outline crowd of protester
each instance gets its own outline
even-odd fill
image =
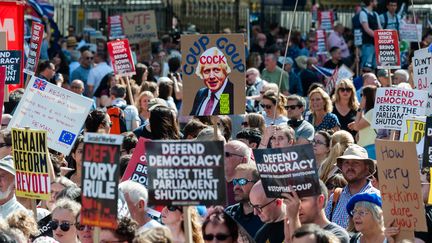
[[[181,59],[178,36],[170,35],[163,36],[159,45],[154,46],[150,59],[137,53],[136,74],[130,80],[131,92],[126,88],[127,80],[114,75],[106,53],[92,50],[71,25],[68,34],[57,44],[62,48],[47,48],[38,66],[36,75],[73,92],[93,99],[94,103],[84,125],[83,132],[106,133],[115,132],[124,135],[119,164],[121,179],[140,137],[157,140],[195,139],[200,141],[217,139],[224,142],[225,159],[224,164],[227,192],[227,204],[210,207],[199,206],[186,208],[167,205],[158,213],[148,202],[148,192],[144,185],[128,180],[119,184],[120,204],[117,229],[101,229],[98,234],[99,242],[187,242],[184,224],[184,210],[190,210],[191,230],[193,242],[306,242],[395,242],[395,237],[400,231],[397,225],[384,225],[383,215],[375,157],[375,138],[390,139],[390,130],[374,130],[371,125],[376,88],[392,86],[413,89],[411,59],[413,50],[406,54],[408,62],[393,73],[376,69],[372,32],[382,27],[398,29],[404,19],[397,12],[397,1],[387,1],[388,12],[380,16],[373,11],[377,0],[363,0],[363,7],[356,16],[363,33],[363,43],[360,56],[356,56],[353,43],[353,31],[336,22],[327,42],[328,55],[317,55],[315,32],[302,33],[292,29],[291,39],[287,40],[289,31],[276,24],[269,25],[269,33],[264,33],[259,25],[252,26],[250,48],[245,79],[246,114],[241,116],[194,117],[182,116],[183,82],[180,69]],[[38,202],[36,213],[31,211],[31,201],[15,196],[15,171],[13,162],[11,133],[6,128],[25,90],[19,89],[12,92],[5,105],[0,134],[0,242],[93,242],[94,227],[80,224],[81,192],[81,171],[84,142],[81,134],[77,139],[69,156],[50,151],[56,177],[51,183],[51,200]],[[253,156],[253,150],[260,148],[283,148],[300,144],[312,144],[319,173],[319,196],[299,197],[294,191],[281,198],[267,198]],[[354,70],[358,64],[361,72],[353,78],[341,80],[330,93],[326,91],[327,77],[317,70],[317,65],[333,69],[343,64]],[[419,172],[429,232],[415,232],[417,242],[432,242],[432,206],[426,203],[430,188],[429,168],[424,168]],[[49,214],[52,233],[41,236],[40,224]],[[420,47],[428,47],[432,42],[432,31],[425,30]],[[288,53],[283,52],[288,41]]]

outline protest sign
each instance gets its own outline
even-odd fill
[[[332,75],[331,77],[327,77],[325,78],[326,84],[325,88],[326,92],[330,94],[332,93],[334,88],[336,85],[336,81],[338,74],[338,67],[336,67],[333,71]]]
[[[131,76],[135,74],[135,68],[128,40],[124,39],[122,40],[117,40],[108,42],[108,50],[112,65],[115,74],[122,77]]]
[[[426,220],[421,188],[418,163],[416,163],[417,159],[414,142],[405,142],[381,140],[376,140],[376,151],[378,175],[380,179],[379,187],[381,194],[383,205],[382,205],[384,217],[385,225],[389,225],[394,222],[393,226],[398,227],[402,231],[427,231]]]
[[[354,29],[354,45],[358,47],[363,45],[362,40],[363,34],[361,29]]]
[[[401,64],[400,63],[400,55],[398,35],[396,30],[375,30],[374,32],[375,50],[375,54],[376,58],[377,68],[382,69],[399,69]]]
[[[25,129],[12,128],[12,151],[16,173],[15,178],[15,182],[16,196],[33,199],[46,200],[50,200],[50,191],[49,162],[49,157],[47,145],[47,132],[45,131]]]
[[[138,44],[140,40],[145,39],[149,39],[153,42],[159,41],[158,39],[156,23],[156,19],[154,11],[143,11],[135,12],[123,13],[122,18],[123,22],[124,32],[127,38],[131,44]]]
[[[107,228],[116,229],[117,223],[118,187],[119,170],[118,167],[118,162],[120,159],[120,151],[123,140],[123,136],[119,135],[113,135],[93,133],[84,133],[84,151],[82,169],[82,197],[81,220],[81,224]]]
[[[419,161],[421,161],[423,156],[426,126],[426,116],[405,116],[403,119],[401,132],[400,135],[400,141],[411,142],[415,142],[416,144],[416,148],[417,154]]]
[[[422,25],[420,24],[401,24],[399,31],[400,39],[405,41],[412,42],[421,42],[422,34]]]
[[[319,177],[315,158],[312,145],[308,144],[306,145],[298,145],[285,148],[269,149],[258,149],[254,150],[254,155],[258,171],[267,197],[272,198],[282,198],[281,193],[290,193],[289,185],[298,193],[299,197],[318,195],[319,193]]]
[[[130,160],[123,176],[121,180],[122,182],[130,179],[131,180],[139,183],[147,187],[148,183],[147,176],[147,163],[145,149],[145,142],[150,140],[144,139],[146,138],[141,137],[138,142],[136,146],[132,156]]]
[[[343,79],[351,79],[354,75],[354,74],[351,69],[344,64],[342,64],[338,69],[338,71],[336,83],[337,84]]]
[[[422,166],[423,168],[428,167],[432,167],[432,117],[430,116],[429,115],[426,119],[426,123],[425,132],[423,155]]]
[[[427,109],[426,112],[427,116],[432,114],[432,88],[431,84],[432,80],[432,68],[430,68],[432,64],[432,53],[427,50],[429,49],[425,48],[424,49],[416,50],[414,54],[412,62],[413,64],[413,79],[414,87],[419,90],[424,90],[428,91]]]
[[[316,36],[317,54],[325,54],[327,53],[326,38],[326,31],[324,30],[316,30]]]
[[[244,114],[245,110],[245,70],[246,72],[244,37],[242,34],[221,34],[209,35],[181,35],[182,70],[184,90],[193,95],[183,95],[183,115],[195,115],[199,116]],[[222,69],[214,70],[216,65]]]
[[[38,64],[40,53],[41,46],[43,38],[44,30],[44,25],[34,21],[32,23],[31,33],[31,37],[29,47],[29,52],[27,58],[26,66],[25,67],[24,72],[30,75],[34,75],[36,71]]]
[[[21,75],[21,61],[22,51],[0,51],[0,65],[5,66],[6,68],[6,77],[5,84],[19,84]]]
[[[117,39],[121,39],[125,38],[124,32],[123,29],[123,19],[121,15],[115,15],[113,16],[109,16],[108,21],[109,34],[109,38],[110,40]]]
[[[30,81],[17,107],[12,119],[9,124],[8,129],[15,127],[20,128],[28,127],[39,130],[47,130],[48,147],[64,154],[68,155],[85,121],[93,103],[92,100],[50,83],[42,79],[37,78],[33,76]]]
[[[378,88],[377,90],[373,115],[372,126],[375,129],[386,129],[401,130],[403,119],[404,117],[409,115],[424,116],[426,111],[427,92],[422,90],[413,90],[394,88]]]
[[[158,205],[180,205],[184,206],[201,205],[225,205],[226,197],[226,192],[224,170],[223,142],[219,141],[172,141],[166,142],[153,141],[145,143],[148,168],[148,176],[149,204]]]
[[[318,17],[319,29],[329,32],[333,31],[334,18],[333,13],[332,11],[319,11],[318,13]]]
[[[6,67],[2,66],[0,66],[0,101],[3,102],[4,98],[5,91],[5,87],[6,71]],[[3,104],[1,107],[0,105],[0,123],[2,120],[3,108]]]

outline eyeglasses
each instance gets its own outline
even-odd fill
[[[225,157],[229,157],[234,156],[244,157],[245,156],[241,155],[229,152],[225,152]]]
[[[172,212],[177,211],[175,210],[180,210],[178,211],[182,212],[182,209],[179,207],[175,206],[167,206],[167,209]]]
[[[262,210],[269,205],[275,201],[276,201],[276,198],[266,204],[261,206],[257,205],[253,205],[250,201],[249,203],[250,207],[254,208],[256,210],[260,213],[262,213]]]
[[[94,57],[86,57],[87,60],[93,60]]]
[[[356,210],[355,209],[350,212],[350,213],[353,217],[356,213],[357,214],[362,217],[363,217],[369,214],[369,213],[368,211]]]
[[[244,126],[249,126],[248,122],[242,122],[241,125]]]
[[[204,240],[208,241],[212,241],[215,237],[218,241],[224,241],[228,238],[232,236],[231,235],[219,233],[215,235],[213,234],[204,234]]]
[[[291,109],[292,110],[296,109],[298,107],[302,107],[298,105],[288,105],[284,107],[286,108],[284,109],[288,110]]]
[[[339,88],[339,91],[344,92],[350,92],[353,90],[350,88]]]
[[[328,145],[326,143],[319,140],[314,140],[310,143],[315,146],[316,145]]]
[[[267,109],[271,109],[272,107],[272,105],[270,105],[260,104],[262,108]]]
[[[255,183],[256,181],[249,180],[245,178],[236,178],[232,180],[233,187],[234,186],[239,185],[239,186],[243,186],[250,182],[251,182]]]
[[[69,231],[70,227],[74,225],[75,224],[73,224],[69,222],[62,222],[60,225],[59,222],[60,221],[52,220],[50,223],[51,228],[54,230],[56,230],[59,226],[61,230],[65,232]]]
[[[90,231],[94,229],[94,228],[93,226],[83,225],[79,223],[76,223],[75,225],[77,229],[77,230],[82,231],[86,230]]]

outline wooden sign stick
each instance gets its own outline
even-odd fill
[[[185,238],[185,242],[189,243],[193,242],[192,231],[191,214],[191,210],[190,210],[192,206],[183,206],[183,221]]]
[[[132,106],[133,105],[136,103],[134,103],[134,99],[131,88],[130,83],[130,81],[129,76],[126,76],[127,89],[128,91],[129,96],[129,100]]]
[[[0,50],[7,50],[7,39],[6,32],[4,31],[0,31]],[[8,102],[9,100],[8,84],[7,86],[5,83],[4,88],[4,95],[3,102]]]

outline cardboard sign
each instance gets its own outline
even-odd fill
[[[19,84],[21,75],[21,61],[22,51],[0,51],[0,65],[6,67],[6,81],[5,79],[6,84]]]
[[[140,138],[136,146],[132,156],[129,162],[121,181],[131,180],[139,183],[145,186],[146,187],[148,186],[147,171],[147,163],[145,149],[145,141],[151,141],[140,136]]]
[[[396,30],[375,30],[374,35],[375,49],[377,68],[382,69],[400,69],[400,54],[399,45],[398,34]]]
[[[15,181],[16,196],[33,199],[46,200],[50,200],[50,186],[51,184],[49,174],[49,155],[47,145],[47,132],[27,129],[12,128],[12,146],[15,169],[16,170]]]
[[[8,129],[15,127],[20,128],[29,127],[34,129],[47,131],[48,147],[64,154],[68,155],[85,121],[93,103],[92,100],[50,83],[42,79],[37,78],[33,76],[30,81],[26,89],[22,98],[17,107],[13,117],[9,124]]]
[[[416,148],[417,154],[419,161],[421,161],[423,156],[424,144],[425,139],[426,123],[426,116],[405,116],[402,123],[402,127],[400,135],[400,141],[411,142],[415,142],[416,144]]]
[[[312,145],[308,144],[306,145],[298,145],[285,148],[269,149],[258,149],[254,150],[254,155],[260,177],[267,197],[270,198],[282,198],[281,194],[290,192],[289,186],[291,186],[297,193],[300,197],[319,195],[319,177],[315,158]]]
[[[147,155],[148,173],[149,204],[158,205],[225,205],[226,195],[224,168],[223,143],[220,141],[203,141],[199,142],[191,141],[174,141],[166,142],[152,141],[145,143]]]
[[[135,75],[135,68],[128,40],[124,39],[120,40],[111,41],[107,43],[108,50],[112,65],[115,74],[122,77]]]
[[[361,29],[354,29],[354,45],[358,47],[358,46],[362,46],[362,40],[363,34]]]
[[[400,39],[405,41],[412,42],[421,42],[422,34],[422,24],[402,24],[399,29],[399,31]]]
[[[403,231],[427,231],[424,206],[422,197],[418,163],[416,163],[417,159],[414,142],[405,142],[381,140],[376,140],[376,152],[378,172],[380,180],[379,187],[381,194],[383,205],[382,205],[384,217],[385,225],[389,225],[393,221],[395,222],[394,226],[399,228]]]
[[[425,49],[416,50],[413,57],[412,61],[413,65],[413,82],[416,89],[420,90],[424,90],[428,91],[427,108],[426,114],[431,116],[432,112],[432,85],[431,87],[432,79],[432,53],[429,52],[427,48],[423,48]]]
[[[225,35],[218,34],[214,35],[181,35],[182,68],[184,89],[189,94],[183,96],[183,115],[196,115],[200,116],[244,114],[245,110],[245,73],[246,71],[244,37],[242,34],[231,34]],[[223,69],[214,70],[215,65]]]
[[[432,167],[432,117],[430,116],[428,116],[426,120],[425,137],[424,142],[423,157],[422,164],[422,168],[428,167]]]
[[[373,129],[386,129],[401,130],[404,117],[409,115],[424,116],[426,112],[426,108],[427,92],[422,90],[413,90],[393,88],[377,88],[372,125]]]
[[[327,53],[326,38],[326,31],[324,30],[316,30],[316,36],[317,50],[317,54],[325,54]]]
[[[149,11],[144,11],[124,13],[122,14],[123,22],[124,32],[128,40],[133,44],[137,44],[140,40],[145,39],[149,39],[153,42],[159,41],[158,38],[156,23],[156,19],[155,14],[153,10]]]
[[[116,15],[114,16],[109,16],[108,21],[109,34],[109,38],[110,40],[115,39],[121,39],[125,38],[125,36],[123,28],[123,19],[121,15]]]
[[[82,170],[82,197],[81,220],[81,224],[106,228],[116,229],[117,223],[118,187],[118,180],[119,176],[118,163],[120,159],[120,151],[123,140],[123,136],[119,135],[113,135],[93,133],[85,133],[84,138],[84,146]]]
[[[27,58],[26,66],[25,67],[24,72],[30,75],[34,75],[36,71],[38,64],[40,53],[41,46],[43,38],[44,30],[44,25],[34,21],[32,22],[31,37],[29,48],[30,48]]]
[[[318,13],[318,17],[319,29],[327,31],[333,31],[334,18],[333,13],[332,11],[319,11]]]

